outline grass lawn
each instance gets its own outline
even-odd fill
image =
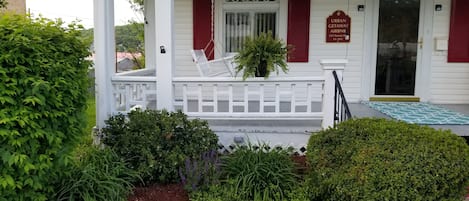
[[[87,107],[86,113],[87,123],[86,132],[90,133],[91,132],[93,127],[95,126],[96,122],[96,111],[95,98],[90,96],[87,101],[88,109]]]
[[[95,99],[93,96],[89,96],[88,100],[87,100],[86,119],[86,128],[85,128],[83,136],[84,136],[84,140],[87,144],[87,142],[92,142],[92,140],[91,133],[93,128],[96,124],[96,108]]]

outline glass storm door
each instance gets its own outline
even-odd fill
[[[415,87],[415,78],[417,63],[417,52],[420,48],[419,39],[419,27],[420,5],[420,0],[380,0],[379,5],[379,15],[378,38],[375,89],[375,95],[414,95]]]

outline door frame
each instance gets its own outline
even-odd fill
[[[362,85],[362,100],[368,101],[370,97],[419,97],[421,101],[426,102],[430,100],[431,78],[431,56],[433,48],[433,2],[425,0],[420,0],[419,29],[418,40],[422,42],[422,48],[418,49],[417,54],[415,78],[415,88],[413,96],[395,95],[375,95],[376,70],[378,39],[379,11],[379,1],[375,0],[365,0],[365,16],[364,43],[363,66],[362,75],[364,75],[361,85]],[[367,40],[367,38],[371,38],[371,40]]]

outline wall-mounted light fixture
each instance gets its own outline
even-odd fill
[[[357,7],[357,11],[362,12],[365,10],[365,5],[358,5]]]
[[[442,11],[442,5],[440,4],[436,4],[435,7],[435,11]]]

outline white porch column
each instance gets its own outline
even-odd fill
[[[144,43],[145,49],[145,68],[155,68],[156,66],[156,52],[157,48],[156,45],[155,30],[156,32],[155,25],[155,1],[153,0],[149,0],[151,1],[144,1],[144,39],[145,45]]]
[[[348,63],[348,59],[324,59],[320,60],[321,67],[323,67],[325,80],[324,84],[322,106],[322,111],[324,115],[322,123],[322,128],[325,129],[334,125],[334,106],[335,84],[335,80],[332,71],[336,71],[338,77],[341,83],[342,81],[342,74],[346,64]]]
[[[114,16],[114,0],[94,0],[94,40],[95,58],[94,62],[95,72],[96,96],[96,123],[99,130],[105,126],[104,120],[108,119],[111,114],[111,107],[113,99],[111,78],[115,73],[115,51]]]
[[[175,67],[174,56],[174,35],[173,31],[174,13],[174,0],[157,0],[155,3],[155,19],[156,53],[157,97],[157,109],[165,109],[171,111],[173,110],[173,87],[172,85],[173,71]]]

